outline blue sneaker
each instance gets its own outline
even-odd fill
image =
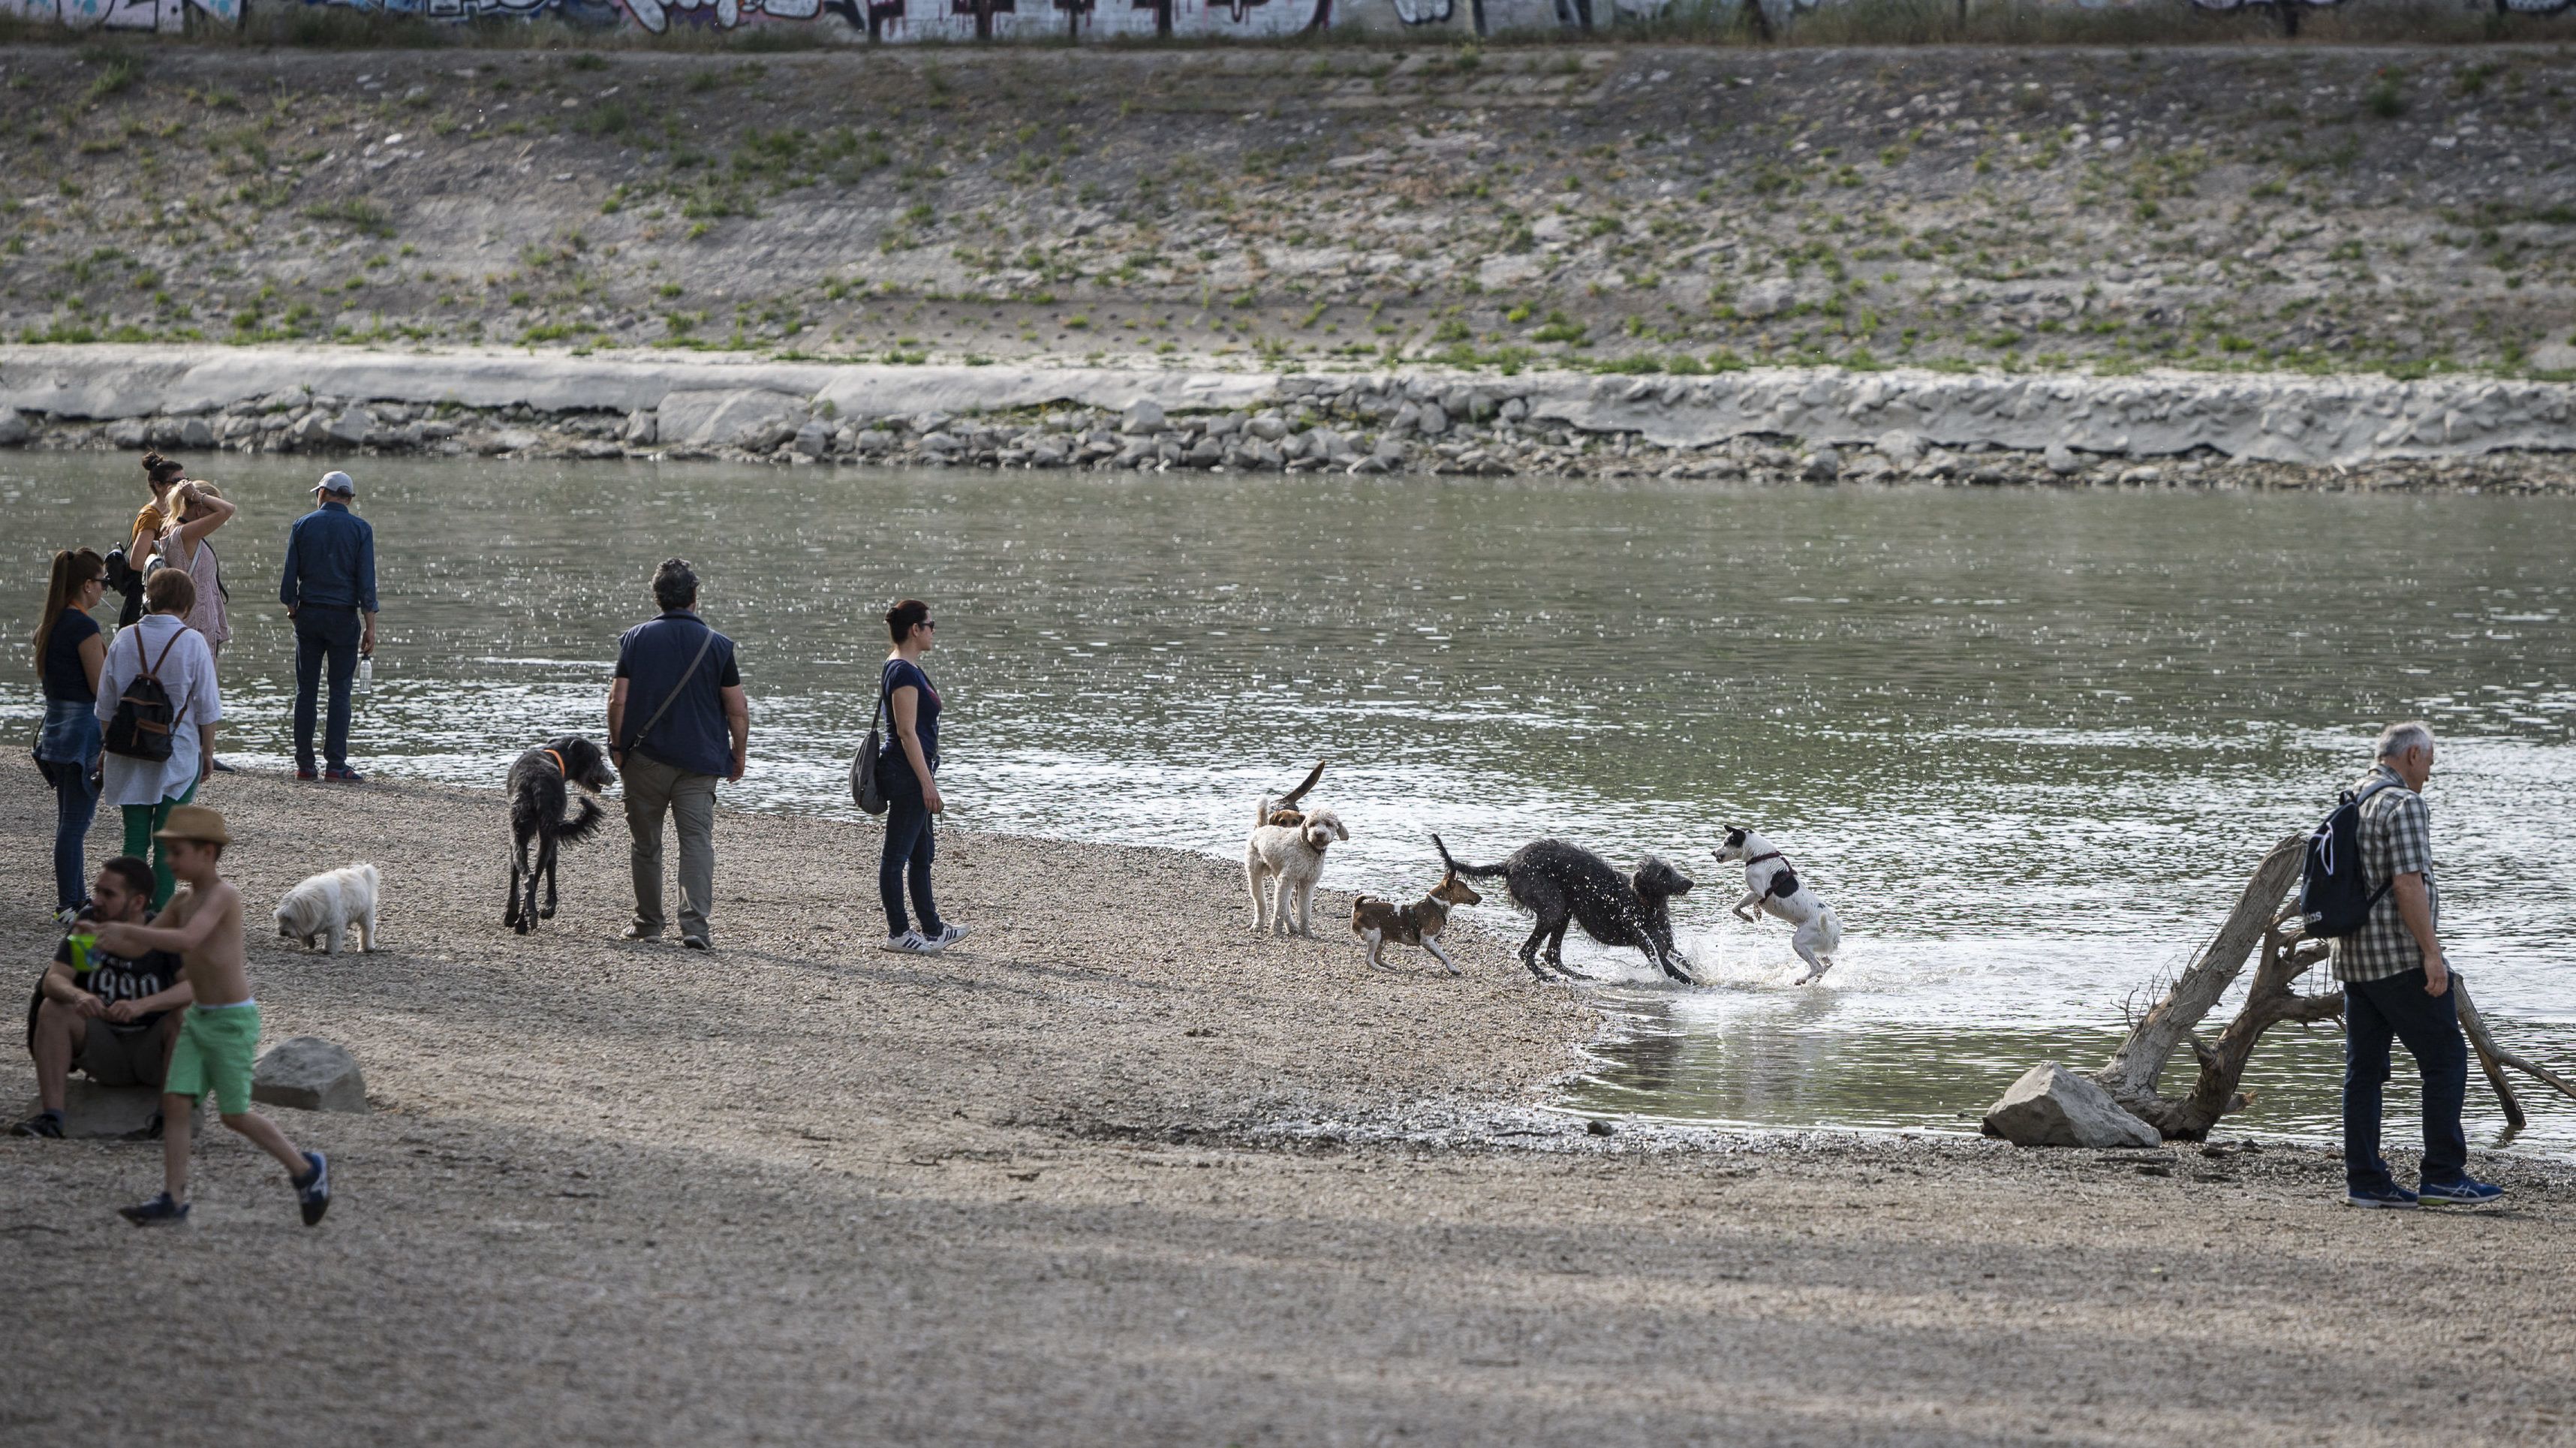
[[[2504,1192],[2501,1187],[2464,1176],[2459,1181],[2443,1184],[2424,1182],[2421,1187],[2421,1201],[2426,1207],[2477,1208],[2500,1204]]]
[[[175,1202],[166,1191],[144,1203],[118,1209],[120,1214],[137,1226],[185,1224],[192,1204]]]
[[[2348,1187],[2347,1204],[2354,1207],[2382,1209],[2415,1209],[2418,1205],[2418,1194],[2391,1183],[2381,1187],[2365,1189]]]
[[[303,1176],[290,1180],[297,1190],[302,1223],[308,1227],[317,1225],[327,1211],[331,1200],[331,1187],[326,1156],[318,1152],[305,1152],[304,1156],[311,1169]]]

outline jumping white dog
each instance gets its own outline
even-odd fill
[[[376,931],[379,873],[374,865],[362,862],[309,877],[292,888],[280,901],[273,915],[279,935],[310,948],[320,937],[325,954],[336,954],[347,931],[356,929],[359,953],[372,951]]]
[[[1833,965],[1832,954],[1842,937],[1839,922],[1832,909],[1800,881],[1790,864],[1766,838],[1745,828],[1729,826],[1724,843],[1713,852],[1720,863],[1745,862],[1747,894],[1732,907],[1734,915],[1750,923],[1754,918],[1750,911],[1756,907],[1797,927],[1792,938],[1792,949],[1808,964],[1809,972],[1795,983],[1804,984],[1820,979]]]
[[[1246,887],[1255,910],[1254,931],[1290,934],[1290,904],[1295,904],[1294,933],[1312,940],[1311,900],[1329,844],[1349,839],[1347,831],[1332,811],[1299,809],[1297,804],[1318,782],[1328,762],[1320,759],[1301,783],[1281,797],[1264,797],[1257,807],[1245,857]]]

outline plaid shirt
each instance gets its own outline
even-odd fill
[[[2374,890],[2386,887],[2398,874],[2419,873],[2423,878],[2428,908],[2438,929],[2439,907],[2429,836],[2429,811],[2421,795],[2406,787],[2392,769],[2381,763],[2353,787],[2356,793],[2375,784],[2387,783],[2362,803],[2358,832],[2364,883]],[[2343,982],[2385,979],[2424,967],[2422,952],[2404,922],[2393,889],[2376,903],[2361,931],[2333,943],[2333,974]]]

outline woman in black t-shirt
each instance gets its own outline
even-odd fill
[[[880,785],[888,802],[886,834],[878,884],[888,921],[887,949],[903,953],[935,954],[966,936],[966,928],[939,919],[930,878],[935,852],[932,817],[945,810],[935,779],[939,758],[938,722],[943,703],[918,661],[933,646],[935,625],[925,603],[907,598],[886,613],[893,648],[883,667],[882,683],[893,746],[879,756]],[[912,904],[920,919],[917,931],[904,911],[907,876]]]
[[[57,827],[54,850],[58,910],[67,917],[89,901],[83,848],[100,794],[95,772],[102,738],[95,710],[98,686],[105,659],[105,639],[90,612],[103,594],[105,566],[99,554],[85,548],[59,551],[54,556],[47,594],[33,642],[47,708],[36,752],[37,764],[57,793]]]

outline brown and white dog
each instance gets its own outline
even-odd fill
[[[1320,761],[1304,782],[1283,798],[1264,797],[1257,806],[1244,860],[1246,887],[1255,910],[1254,931],[1284,935],[1293,933],[1312,940],[1311,903],[1329,845],[1350,839],[1347,830],[1331,810],[1300,810],[1291,808],[1315,783],[1324,768]]]
[[[1432,954],[1452,977],[1461,973],[1436,942],[1444,930],[1450,907],[1479,905],[1483,897],[1453,871],[1445,871],[1439,882],[1417,903],[1403,905],[1363,894],[1353,902],[1351,930],[1366,940],[1370,967],[1389,971],[1380,954],[1386,942],[1417,946]]]

